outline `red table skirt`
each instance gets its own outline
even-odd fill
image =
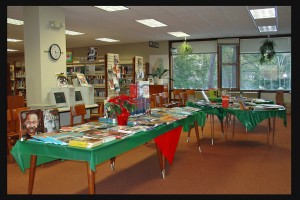
[[[181,131],[182,131],[182,126],[179,126],[174,129],[167,132],[155,138],[154,139],[154,140],[156,144],[159,148],[163,155],[164,155],[171,165],[174,157],[179,139]]]

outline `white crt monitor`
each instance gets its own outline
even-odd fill
[[[94,104],[94,87],[91,85],[87,85],[89,86],[82,86],[76,87],[75,91],[76,90],[80,90],[81,92],[82,98],[83,96],[83,101],[85,105],[90,105]]]
[[[81,92],[80,88],[76,87],[78,88],[75,88],[75,104],[84,104],[83,97],[82,93]]]
[[[64,87],[62,88],[52,88],[50,92],[48,94],[48,100],[50,104],[55,105],[57,106],[55,107],[69,107],[75,105],[75,88],[73,87]]]

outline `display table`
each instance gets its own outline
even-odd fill
[[[165,156],[170,163],[172,163],[182,128],[182,126],[190,126],[192,119],[195,126],[199,149],[200,149],[198,125],[198,121],[200,122],[200,126],[204,126],[205,120],[205,115],[201,110],[192,115],[167,125],[161,125],[152,130],[140,132],[126,138],[105,143],[90,149],[84,148],[78,148],[60,145],[50,144],[40,142],[28,141],[18,141],[13,148],[11,152],[22,172],[25,173],[26,168],[30,168],[29,175],[29,182],[28,193],[32,194],[36,166],[58,159],[69,160],[74,160],[87,162],[89,186],[89,194],[95,194],[95,176],[96,166],[101,163],[139,146],[144,144],[150,140],[155,139],[156,147],[157,145],[158,156],[162,172],[164,178],[165,167],[164,158]],[[200,119],[198,118],[204,117],[204,119]]]
[[[285,126],[287,125],[286,116],[286,109],[270,110],[242,110],[238,108],[226,108],[209,106],[205,106],[199,105],[193,102],[188,102],[187,105],[190,106],[200,108],[206,113],[209,114],[217,115],[221,123],[222,129],[223,131],[223,121],[226,116],[226,124],[228,128],[228,114],[231,114],[237,118],[246,129],[246,131],[253,131],[253,130],[258,124],[264,120],[268,119],[268,129],[267,140],[268,146],[269,144],[269,134],[271,129],[273,129],[273,141],[274,141],[275,127],[275,117],[282,118]],[[234,135],[235,119],[235,118],[233,118],[233,133]],[[225,145],[227,141],[227,131],[225,131]],[[273,119],[273,128],[271,126],[271,119]]]

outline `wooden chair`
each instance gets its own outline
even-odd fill
[[[195,90],[193,89],[190,89],[186,90],[186,92],[189,100],[190,99],[195,99]]]
[[[279,105],[285,106],[284,101],[284,92],[282,91],[277,91],[276,94],[276,104]]]
[[[156,106],[156,96],[157,95],[153,94],[149,96],[150,102],[150,108],[155,108]]]
[[[13,117],[12,109],[7,109],[7,147],[8,161],[11,163],[13,163],[13,157],[10,152],[13,147],[13,146],[19,138],[20,133],[19,132],[17,128],[16,130],[16,125],[15,121]]]
[[[158,94],[155,96],[156,100],[156,107],[163,107],[163,99],[161,95]]]
[[[180,102],[180,93],[184,91],[185,90],[179,89],[173,89],[172,94],[173,92],[173,97],[172,101],[174,101],[178,102],[178,107],[180,105],[179,100]]]
[[[98,121],[99,116],[100,117],[103,117],[104,113],[104,103],[102,102],[97,104],[99,105],[98,106],[97,113],[92,113],[91,111],[90,117],[88,121]]]
[[[186,103],[188,99],[187,93],[186,92],[182,92],[178,95],[180,96],[179,102],[179,106],[183,107],[186,106]]]
[[[70,106],[70,126],[73,126],[83,124],[85,123],[85,121],[84,117],[86,113],[85,105],[83,104],[76,104],[78,105]],[[74,123],[74,119],[76,116],[80,116],[81,117],[81,121],[78,123]]]

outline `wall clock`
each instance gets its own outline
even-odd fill
[[[52,59],[57,60],[59,59],[62,53],[60,48],[58,44],[52,44],[50,47],[49,52]]]

